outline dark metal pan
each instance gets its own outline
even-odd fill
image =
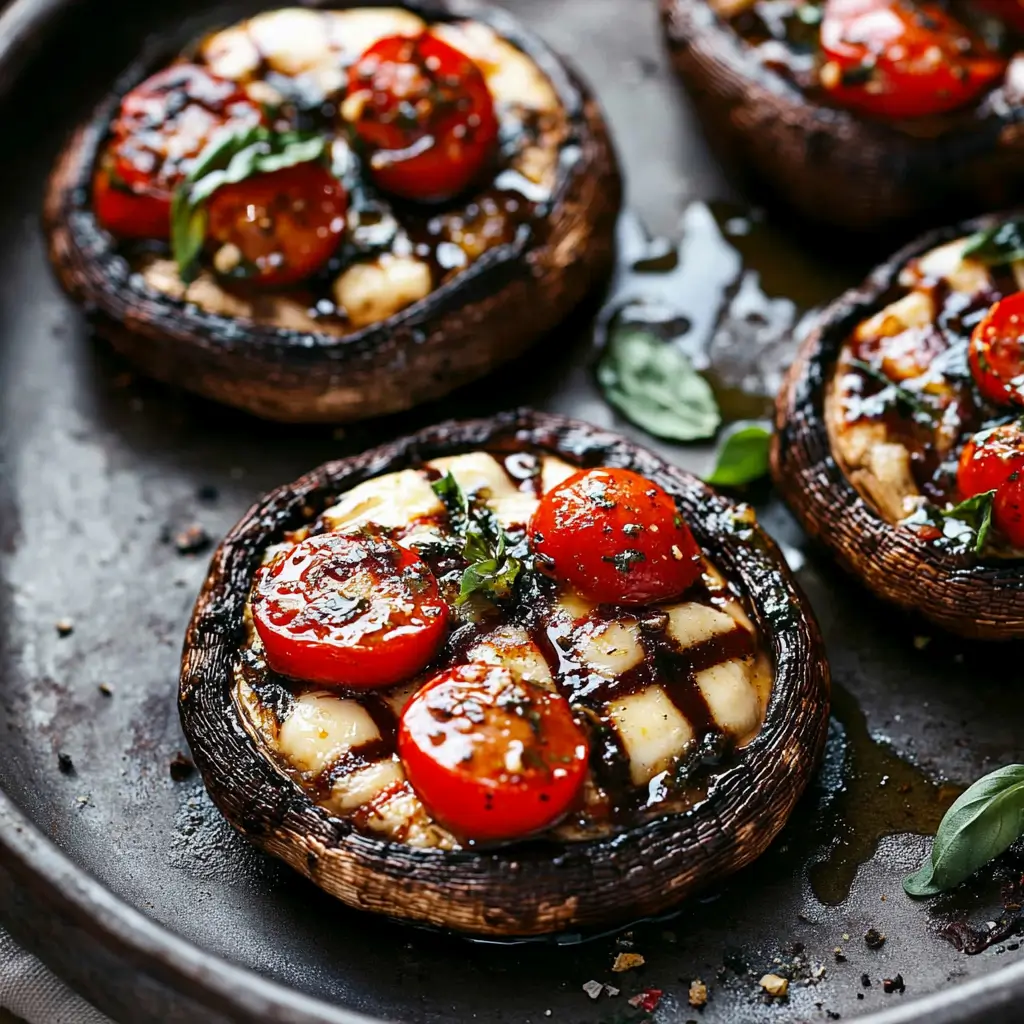
[[[207,556],[177,552],[174,534],[194,522],[221,536],[260,493],[318,464],[447,416],[480,415],[523,402],[614,425],[592,382],[586,310],[561,336],[580,338],[541,367],[536,354],[442,405],[345,432],[273,427],[140,380],[90,338],[79,312],[62,296],[47,270],[38,218],[44,177],[62,141],[151,35],[223,21],[225,15],[196,0],[149,5],[126,1],[15,0],[0,20],[0,78],[6,158],[0,167],[0,921],[113,1018],[123,1022],[344,1022],[594,1024],[604,1021],[813,1021],[861,1016],[873,1022],[1015,1022],[1024,992],[1024,966],[1009,909],[1022,866],[1011,859],[956,896],[920,906],[903,897],[899,879],[919,861],[949,795],[930,780],[941,775],[961,783],[1019,756],[1019,723],[1024,720],[1019,648],[982,648],[944,639],[876,604],[802,540],[783,509],[763,495],[760,517],[787,549],[826,632],[838,692],[829,755],[818,780],[781,838],[759,863],[675,917],[579,944],[484,945],[396,926],[349,911],[247,845],[219,818],[194,776],[183,780],[175,699],[179,646]],[[631,203],[653,229],[675,234],[686,201],[729,195],[697,135],[661,53],[654,0],[508,0],[517,15],[581,66],[607,107],[629,177]],[[692,328],[727,315],[756,344],[790,296],[826,295],[864,267],[825,268],[837,261],[837,245],[792,245],[779,233],[722,234],[731,214],[690,206],[681,272],[669,280]],[[769,971],[792,976],[787,1002],[769,1001],[757,983]],[[707,450],[661,447],[667,456],[698,471],[707,465]],[[646,965],[626,974],[609,970],[617,952],[641,952]],[[664,991],[653,1015],[626,1001],[650,988]],[[624,263],[644,247],[629,219],[622,232]],[[700,977],[711,993],[703,1011],[689,1006],[689,983]],[[591,999],[582,986],[593,979],[621,991]],[[863,934],[873,926],[887,938],[870,949]],[[969,957],[952,940],[987,949]],[[770,357],[786,362],[784,343]]]

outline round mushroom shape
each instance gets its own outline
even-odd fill
[[[128,264],[111,234],[101,227],[91,207],[91,178],[122,96],[169,60],[168,50],[140,59],[72,137],[59,156],[47,186],[44,213],[50,259],[61,285],[85,308],[95,331],[148,375],[268,419],[289,422],[346,422],[399,411],[440,397],[516,357],[563,320],[611,272],[614,256],[614,227],[621,200],[621,183],[615,154],[602,113],[586,85],[540,40],[501,10],[455,3],[444,6],[412,0],[402,8],[431,23],[466,17],[489,28],[528,59],[549,82],[565,121],[553,164],[552,184],[508,240],[494,245],[424,294],[416,275],[402,274],[409,257],[397,260],[398,280],[361,275],[346,292],[334,285],[343,306],[369,288],[384,289],[388,300],[405,293],[403,308],[371,323],[354,315],[340,329],[328,330],[306,310],[312,303],[302,291],[265,290],[239,304],[232,292],[224,308],[208,309],[182,289],[172,269],[171,285],[158,287]],[[493,192],[494,203],[503,203],[505,194],[489,183],[465,196],[466,205]],[[366,6],[342,0],[328,14]],[[395,207],[399,222],[408,205]]]
[[[866,118],[847,110],[822,104],[763,63],[757,54],[706,0],[660,0],[663,29],[673,64],[688,89],[708,137],[730,161],[760,177],[779,198],[813,224],[826,224],[853,231],[872,231],[960,205],[968,212],[998,208],[1015,200],[1024,167],[1024,132],[1021,99],[1013,74],[971,107],[943,115],[891,122]]]
[[[776,401],[776,429],[771,452],[772,476],[782,496],[807,533],[823,544],[846,570],[854,575],[873,593],[952,632],[967,637],[990,640],[1024,638],[1024,579],[1020,558],[1007,551],[994,556],[948,550],[881,511],[879,502],[856,487],[830,432],[829,397],[839,356],[855,328],[888,306],[905,291],[899,279],[908,262],[942,246],[1003,223],[1009,214],[984,216],[922,235],[874,270],[862,285],[848,291],[823,312],[802,344]]]
[[[210,795],[228,821],[258,847],[279,858],[348,905],[406,921],[482,936],[523,937],[622,923],[667,911],[691,894],[725,878],[759,856],[779,833],[816,768],[826,735],[829,701],[829,668],[816,622],[774,543],[762,532],[751,509],[720,497],[698,479],[618,435],[563,417],[523,410],[476,421],[445,423],[355,456],[327,464],[262,499],[227,536],[215,554],[186,635],[180,682],[180,711],[184,730]],[[235,672],[246,637],[245,613],[253,576],[269,547],[314,518],[350,488],[380,475],[423,465],[427,460],[477,451],[553,456],[575,467],[609,466],[633,470],[666,490],[733,593],[744,600],[774,678],[757,736],[711,769],[706,788],[688,808],[598,837],[561,842],[551,833],[494,847],[425,848],[374,838],[326,810],[270,760],[244,725],[235,696]]]

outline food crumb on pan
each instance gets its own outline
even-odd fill
[[[617,973],[628,971],[641,966],[645,963],[645,959],[642,955],[635,953],[620,953],[616,957],[611,969]]]
[[[63,638],[72,634],[74,630],[74,625],[72,620],[68,618],[60,618],[55,623],[55,629],[58,635]]]
[[[186,780],[192,775],[195,770],[194,763],[179,751],[171,760],[169,764],[170,774],[172,779],[177,782]]]
[[[784,997],[788,994],[789,980],[776,974],[769,973],[762,976],[759,982],[760,987],[770,996],[780,998]]]
[[[695,979],[689,984],[688,997],[689,1004],[694,1007],[702,1007],[708,1002],[708,989],[704,982],[700,979]]]

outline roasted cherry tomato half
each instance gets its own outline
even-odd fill
[[[346,101],[341,109],[366,153],[371,176],[381,189],[412,200],[435,201],[449,198],[468,188],[491,160],[497,147],[498,127],[493,101],[481,70],[470,58],[428,31],[416,37],[392,36],[379,40],[350,68]]]
[[[1024,430],[1018,421],[979,433],[964,448],[958,466],[957,483],[961,498],[965,500],[978,494],[994,490],[993,509],[993,523],[1014,547],[1024,549]]]
[[[309,538],[280,554],[258,571],[252,599],[253,624],[264,645],[269,666],[283,675],[331,686],[370,688],[392,685],[413,676],[434,656],[446,633],[448,610],[430,570],[416,554],[381,536],[325,534]]]
[[[218,245],[231,247],[213,263],[219,271],[238,275],[262,285],[284,285],[296,283],[316,272],[335,253],[344,230],[347,196],[342,184],[320,163],[310,162],[251,177],[235,184],[224,185],[213,194],[208,205],[208,238]]]
[[[934,3],[912,3],[907,0],[826,0],[821,28],[822,67],[819,81],[835,103],[864,114],[890,118],[914,118],[952,111],[969,104],[1004,75],[1007,64],[978,37]]]
[[[969,360],[972,373],[983,396],[994,403],[1024,405],[1024,292],[1018,292],[994,304],[972,333],[969,349]]]
[[[682,593],[702,574],[698,545],[668,493],[637,473],[622,469],[599,468],[577,472],[548,492],[542,498],[530,524],[530,538],[541,568],[598,603],[642,604],[670,599]]]
[[[250,126],[261,122],[262,112],[237,83],[220,78],[193,64],[176,64],[155,74],[124,96],[118,116],[112,124],[110,140],[99,161],[94,179],[94,209],[101,224],[118,236],[138,238],[165,238],[169,235],[170,203],[174,191],[188,170],[191,161],[201,152],[216,131],[228,125]]]
[[[589,746],[564,697],[525,681],[516,681],[506,668],[472,663],[448,669],[426,684],[405,707],[398,728],[398,751],[411,785],[437,820],[462,837],[479,841],[507,840],[532,834],[556,822],[572,807],[585,780]]]

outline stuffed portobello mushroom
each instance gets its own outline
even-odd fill
[[[1016,0],[953,0],[948,4],[922,0],[661,0],[663,23],[674,64],[692,94],[710,136],[728,155],[760,175],[784,201],[813,221],[859,230],[922,217],[956,203],[975,210],[995,209],[1019,198],[1024,156],[1024,7]]]
[[[345,421],[396,411],[440,396],[519,354],[568,314],[610,272],[621,185],[613,151],[598,104],[572,72],[537,39],[496,9],[412,2],[400,8],[340,3],[336,9],[293,8],[267,11],[208,35],[174,58],[144,59],[73,136],[52,172],[44,208],[51,259],[62,285],[89,309],[99,333],[151,375],[268,418],[287,421]]]
[[[352,907],[481,936],[528,936],[623,922],[665,910],[758,857],[785,822],[821,755],[828,717],[828,668],[816,623],[779,554],[746,506],[734,506],[688,474],[618,436],[564,418],[527,412],[441,426],[321,468],[267,496],[232,530],[215,555],[186,636],[180,687],[180,715],[197,764],[216,804],[236,829]]]
[[[777,484],[799,520],[876,593],[955,632],[979,638],[1006,639],[1024,636],[1024,291],[1024,218],[1004,214],[958,225],[915,241],[826,311],[803,345],[779,398],[772,466]]]

